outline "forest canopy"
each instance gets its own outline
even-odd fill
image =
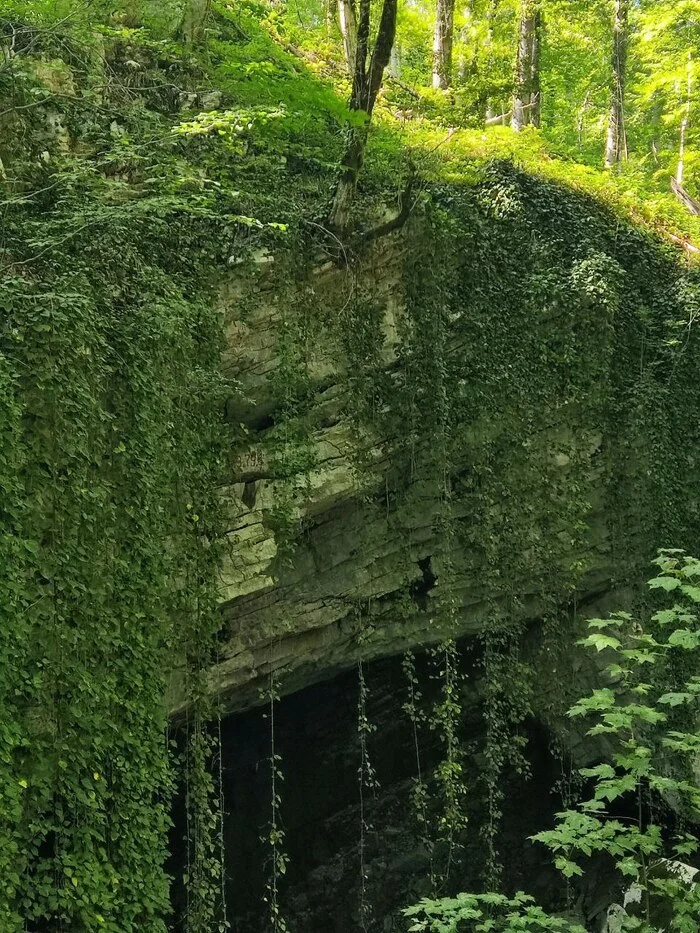
[[[217,80],[225,75],[230,95],[227,106],[282,106],[288,124],[307,124],[312,110],[336,119],[335,136],[350,131],[339,189],[353,187],[364,157],[366,127],[378,102],[377,122],[390,129],[402,145],[421,150],[459,148],[460,142],[442,143],[437,130],[466,129],[461,145],[478,153],[501,149],[506,154],[519,149],[497,131],[502,124],[519,130],[537,127],[548,156],[566,160],[571,178],[579,177],[573,163],[598,169],[607,166],[620,180],[587,179],[589,184],[639,196],[647,211],[683,226],[682,216],[670,203],[672,178],[676,197],[690,216],[698,212],[695,174],[700,135],[696,114],[700,101],[697,54],[700,37],[700,4],[695,0],[474,0],[460,4],[447,0],[434,4],[404,0],[323,0],[229,4],[198,0],[134,0],[119,7],[96,0],[78,3],[73,0],[8,0],[3,4],[5,72],[13,54],[30,41],[30,30],[44,30],[55,37],[107,30],[159,42],[180,41],[216,66]],[[540,143],[522,144],[522,157],[536,165],[542,154]],[[220,16],[235,22],[231,41],[222,43]],[[343,100],[359,117],[341,114]],[[315,91],[308,80],[296,80],[305,74],[316,79]],[[332,222],[343,227],[349,218],[340,215]],[[311,141],[304,140],[293,155],[298,156]]]

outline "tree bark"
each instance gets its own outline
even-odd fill
[[[454,28],[454,0],[437,0],[433,50],[433,69],[432,84],[434,88],[445,89],[451,87],[452,79],[453,38]]]
[[[348,142],[341,165],[341,173],[335,193],[333,203],[328,219],[329,229],[341,231],[348,226],[350,211],[354,198],[358,178],[363,164],[368,128],[368,126],[357,128],[350,128],[348,136]]]
[[[351,76],[354,74],[357,51],[357,22],[354,3],[354,0],[338,0],[338,10],[340,30],[342,36],[345,60],[348,71]]]
[[[488,51],[487,56],[487,77],[493,73],[495,66],[494,35],[495,23],[501,0],[490,0],[486,17],[486,46]],[[486,112],[485,117],[487,126],[492,124],[488,121],[499,122],[493,119],[497,114],[497,110],[492,95],[488,94],[486,101]],[[500,101],[500,105],[498,109],[502,111],[503,107]],[[510,117],[510,111],[507,116]]]
[[[181,30],[183,38],[186,44],[192,45],[196,45],[203,39],[205,27],[211,11],[211,0],[186,0]]]
[[[611,101],[606,144],[605,167],[610,168],[627,158],[627,145],[624,108],[625,100],[626,68],[629,37],[629,0],[615,0],[613,31],[613,46],[611,88]]]
[[[686,98],[686,103],[680,131],[679,153],[679,157],[677,166],[676,179],[678,186],[682,187],[684,179],[685,155],[687,135],[690,123],[693,85],[693,62],[692,53],[690,50],[688,54],[687,71]]]
[[[350,109],[364,115],[364,122],[358,127],[351,127],[348,132],[348,143],[341,165],[341,173],[327,222],[330,230],[343,231],[348,225],[358,177],[362,168],[370,121],[386,68],[389,64],[396,34],[397,0],[384,0],[374,47],[370,52],[370,0],[360,0],[359,13],[354,20],[356,27],[355,53],[352,70],[352,90],[349,104]],[[340,0],[339,7],[346,1]]]
[[[528,125],[539,128],[541,120],[540,56],[542,17],[539,0],[522,0],[521,5],[515,75],[515,87],[511,120],[511,127],[518,132]]]

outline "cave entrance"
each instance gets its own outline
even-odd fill
[[[430,894],[430,857],[410,794],[417,774],[416,735],[404,707],[408,695],[401,657],[365,664],[366,716],[373,730],[367,737],[367,750],[378,786],[364,790],[362,809],[359,794],[358,671],[345,672],[280,699],[275,705],[275,748],[282,774],[280,811],[288,866],[280,885],[278,905],[291,933],[355,933],[360,928],[361,890],[360,840],[363,836],[365,927],[373,933],[403,930],[399,922],[400,909]],[[262,707],[226,717],[222,722],[222,768],[225,802],[226,895],[229,919],[233,933],[260,933],[269,929],[266,884],[270,872],[269,825],[271,812],[270,721],[267,709]],[[547,735],[534,721],[527,724],[527,757],[532,763],[530,777],[506,775],[501,853],[508,889],[526,889],[546,903],[558,882],[545,852],[526,840],[529,835],[550,824],[562,800],[551,791],[560,776],[560,763],[552,756]],[[452,893],[478,884],[485,859],[479,829],[483,819],[483,721],[479,686],[482,673],[478,658],[463,650],[461,737],[465,754],[468,824],[443,893]],[[441,758],[439,735],[426,725],[418,731],[421,772],[426,776]],[[423,705],[429,710],[441,689],[427,657],[423,654],[415,659]],[[176,805],[173,838],[173,875],[181,875],[184,826],[182,797]],[[182,913],[182,890],[174,885],[175,911]]]

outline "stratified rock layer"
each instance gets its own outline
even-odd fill
[[[421,221],[353,258],[307,264],[261,252],[254,272],[231,281],[221,295],[229,326],[225,370],[241,387],[227,412],[234,430],[247,432],[246,451],[231,462],[231,484],[223,492],[228,512],[228,555],[222,581],[223,630],[211,683],[229,711],[255,705],[272,677],[279,692],[288,693],[368,659],[395,654],[444,639],[478,634],[488,626],[524,627],[537,620],[558,618],[564,643],[577,606],[639,577],[657,547],[668,543],[669,514],[695,515],[687,480],[694,470],[696,438],[686,431],[682,442],[654,429],[655,411],[675,404],[673,392],[687,391],[695,348],[677,364],[674,389],[663,360],[663,330],[675,260],[636,232],[618,233],[607,214],[572,195],[509,173],[477,194],[452,224],[447,239],[435,240],[432,227]],[[674,486],[660,491],[656,464],[674,446]],[[566,238],[567,222],[579,230],[575,242]],[[677,527],[673,544],[688,532]],[[593,213],[579,221],[582,205]],[[503,208],[504,184],[511,198]]]

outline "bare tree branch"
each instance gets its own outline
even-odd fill
[[[671,178],[671,187],[672,191],[681,204],[692,214],[696,216],[700,216],[700,203],[689,194],[678,182],[675,178]]]

